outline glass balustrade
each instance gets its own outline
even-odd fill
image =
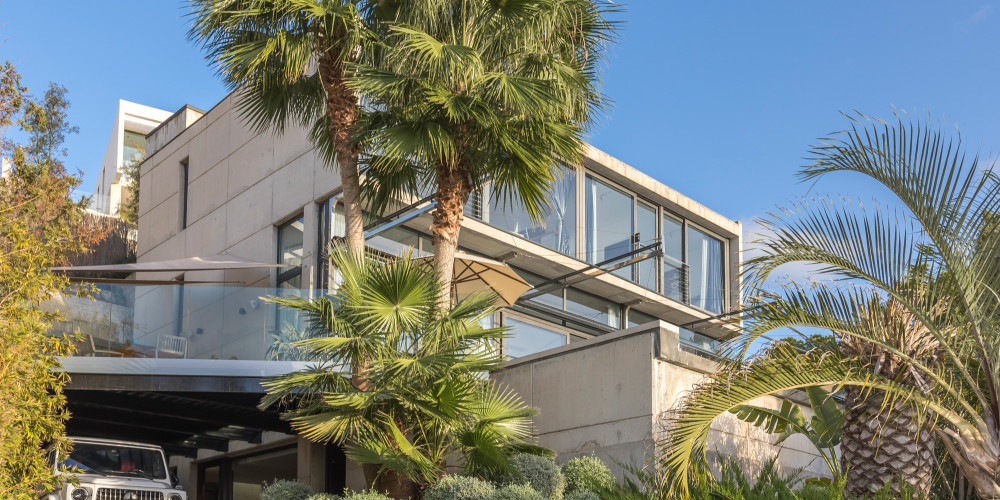
[[[100,284],[90,298],[78,296],[71,290],[46,302],[43,306],[50,311],[57,311],[62,319],[50,328],[53,335],[78,334],[76,356],[207,359],[235,360],[305,360],[305,355],[291,344],[302,336],[303,320],[295,310],[268,302],[263,298],[278,296],[316,296],[323,292],[294,289],[196,285],[112,285]]]

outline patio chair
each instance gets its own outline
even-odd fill
[[[80,356],[95,357],[99,356],[112,357],[124,357],[122,352],[102,347],[100,348],[96,346],[94,338],[92,335],[86,335],[86,340],[79,345],[78,344],[79,350],[76,355]]]
[[[181,336],[177,336],[160,334],[157,338],[155,357],[160,358],[161,354],[166,354],[170,357],[186,358],[187,350],[187,338]]]

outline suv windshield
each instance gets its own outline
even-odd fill
[[[140,477],[151,479],[166,479],[167,477],[161,453],[157,450],[107,444],[75,443],[71,454],[60,463],[71,472]]]

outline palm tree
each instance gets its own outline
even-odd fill
[[[405,194],[431,189],[436,203],[431,230],[437,269],[442,283],[451,283],[454,259],[464,208],[472,192],[489,179],[493,194],[499,201],[522,204],[533,217],[540,217],[548,205],[547,194],[559,174],[558,161],[575,162],[582,156],[582,136],[596,111],[606,103],[596,87],[597,71],[614,26],[603,17],[612,7],[599,0],[529,0],[509,3],[490,0],[452,0],[420,10],[419,15],[399,16],[384,40],[385,52],[378,65],[359,65],[349,85],[366,97],[367,107],[359,143],[363,153],[364,188],[379,211]],[[442,303],[448,301],[448,287],[442,287]]]
[[[927,491],[922,473],[933,432],[981,499],[1000,499],[1000,393],[1000,338],[995,331],[1000,301],[1000,241],[995,213],[1000,205],[1000,184],[991,167],[982,171],[976,156],[968,162],[960,141],[919,122],[907,123],[899,116],[893,125],[853,117],[850,128],[812,148],[815,162],[800,172],[805,181],[838,172],[861,174],[890,190],[901,205],[898,210],[864,209],[845,201],[802,204],[773,216],[765,225],[771,236],[760,242],[761,255],[747,262],[750,290],[757,289],[782,263],[813,262],[817,275],[830,277],[807,286],[789,284],[745,312],[745,333],[735,345],[734,360],[693,390],[676,409],[664,447],[663,465],[685,492],[687,467],[704,451],[710,423],[718,416],[757,397],[814,386],[844,387],[848,394],[843,453],[846,469],[875,475],[864,479],[855,473],[848,479],[879,484],[894,480],[888,469],[870,469],[868,460],[893,462],[892,473],[917,473],[904,479]],[[810,327],[829,330],[839,336],[841,348],[798,351],[779,341],[749,360],[744,355],[750,342],[775,329]],[[885,449],[902,441],[917,442],[905,455]],[[865,456],[869,446],[881,444],[887,456]]]
[[[311,140],[318,146],[328,165],[337,165],[341,179],[348,249],[360,253],[365,249],[357,147],[349,139],[358,117],[358,95],[346,85],[349,66],[371,55],[372,27],[377,26],[378,2],[373,0],[189,0],[194,22],[188,36],[205,47],[209,61],[215,65],[227,86],[238,93],[238,109],[245,120],[256,130],[283,133],[290,123],[309,128]]]
[[[530,418],[536,411],[523,405],[517,396],[494,386],[484,375],[504,362],[497,348],[504,329],[481,326],[492,316],[494,297],[485,294],[469,296],[444,312],[437,309],[439,282],[428,266],[405,256],[387,263],[373,257],[333,251],[333,260],[343,280],[335,295],[313,299],[292,297],[270,299],[277,304],[303,312],[309,325],[295,347],[317,363],[313,367],[264,382],[269,394],[260,404],[265,407],[284,402],[293,406],[284,414],[295,430],[313,441],[344,443],[349,456],[363,464],[373,464],[375,474],[365,479],[397,498],[420,497],[424,488],[439,478],[447,461],[460,458],[468,472],[491,476],[506,471],[507,457],[519,452],[548,453],[543,449],[528,443],[531,433]],[[358,364],[365,363],[365,385],[351,383]]]

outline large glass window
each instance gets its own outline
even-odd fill
[[[511,359],[520,357],[566,345],[567,341],[566,334],[548,329],[523,321],[518,320],[507,316],[504,321],[509,330],[509,337],[504,340],[505,354]]]
[[[723,309],[724,289],[723,256],[723,245],[721,241],[690,225],[687,232],[688,244],[688,261],[690,272],[690,304],[715,313],[721,313]]]
[[[681,302],[685,302],[685,296],[683,242],[683,223],[671,216],[665,215],[662,220],[663,266],[664,283],[662,292],[664,296]]]
[[[633,212],[634,200],[630,195],[588,175],[586,179],[586,262],[597,263],[626,254],[632,250],[633,226],[634,216]],[[629,280],[633,280],[631,267],[615,270],[614,273]]]
[[[640,201],[637,203],[636,222],[638,238],[638,244],[640,247],[649,245],[656,242],[657,234],[657,212],[656,207]],[[658,282],[657,259],[649,258],[636,264],[636,282],[645,288],[656,291]]]
[[[620,307],[617,303],[607,300],[573,289],[566,289],[566,311],[602,324],[614,327],[620,327]]]
[[[145,153],[145,135],[141,133],[125,130],[123,138],[123,146],[121,164],[124,165],[143,157]]]
[[[490,195],[489,210],[485,217],[490,225],[515,233],[526,239],[564,254],[576,256],[576,175],[574,170],[567,168],[561,168],[561,174],[554,183],[552,191],[549,195],[550,208],[539,222],[533,222],[524,208],[519,206],[516,202],[505,202]],[[477,210],[473,207],[470,211],[467,207],[467,212],[475,216]]]

